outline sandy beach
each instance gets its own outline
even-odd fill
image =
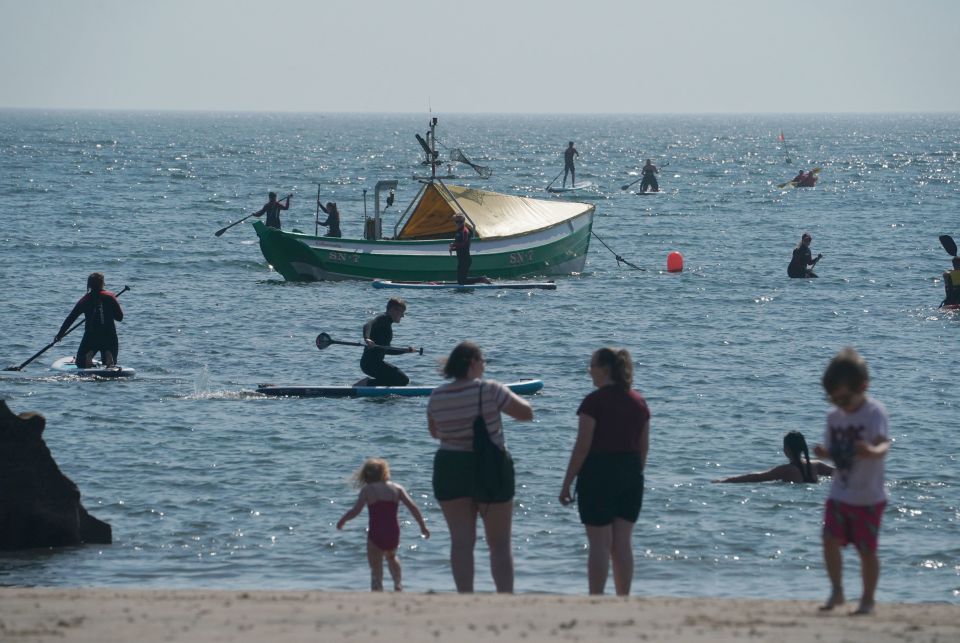
[[[201,642],[228,641],[515,641],[658,641],[683,642],[752,640],[785,643],[807,641],[886,642],[944,642],[960,640],[960,606],[945,604],[881,604],[871,617],[848,617],[849,606],[827,615],[819,614],[815,602],[732,599],[579,597],[530,594],[507,596],[490,595],[420,594],[267,591],[64,589],[0,588],[0,640],[7,642],[61,641],[106,642],[192,641]]]

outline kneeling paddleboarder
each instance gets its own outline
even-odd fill
[[[363,334],[365,346],[360,363],[362,371],[369,377],[360,380],[353,386],[406,386],[409,382],[409,377],[400,369],[384,360],[386,353],[395,354],[411,353],[415,351],[414,347],[391,347],[393,335],[392,325],[401,321],[405,314],[406,304],[404,300],[399,298],[392,298],[387,302],[386,312],[379,315],[365,324],[363,328]]]
[[[103,365],[107,367],[115,366],[119,348],[115,321],[122,321],[124,314],[115,294],[104,289],[105,279],[103,273],[95,272],[89,275],[87,281],[87,292],[75,305],[61,326],[54,341],[59,342],[80,314],[85,315],[85,330],[75,360],[76,368],[90,368],[95,354],[100,351]]]
[[[822,254],[818,254],[816,258],[812,258],[812,253],[809,246],[812,241],[812,236],[806,231],[802,236],[800,244],[793,251],[792,258],[787,269],[788,276],[792,278],[815,278],[818,276],[811,270],[822,257]]]

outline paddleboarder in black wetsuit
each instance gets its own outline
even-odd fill
[[[472,278],[468,277],[469,271],[472,261],[470,254],[470,246],[472,234],[471,228],[466,225],[465,215],[460,212],[452,216],[457,227],[454,237],[454,241],[449,245],[449,252],[456,251],[457,259],[457,283],[463,285],[468,285],[478,283],[493,283],[486,277],[478,277]]]
[[[405,314],[406,304],[404,300],[399,298],[391,298],[387,304],[386,312],[379,315],[365,324],[363,331],[365,346],[361,360],[361,369],[368,377],[357,382],[354,386],[406,386],[409,382],[408,376],[397,367],[385,362],[384,358],[388,351],[374,346],[390,346],[393,338],[392,325],[401,321]],[[398,347],[389,349],[390,354],[412,353],[416,350],[411,346],[404,348]]]
[[[945,298],[941,306],[948,305],[960,305],[960,257],[954,256],[952,261],[953,270],[945,271],[942,276],[945,290]]]
[[[325,236],[338,238],[342,236],[340,228],[340,216],[336,202],[328,202],[325,207],[318,201],[318,206],[327,216],[327,220],[318,224],[330,228]]]
[[[659,170],[652,162],[651,159],[646,159],[646,162],[642,169],[642,179],[640,188],[640,192],[645,192],[650,191],[655,192],[659,192],[660,190],[656,176]]]
[[[81,313],[85,315],[85,330],[75,360],[77,368],[88,368],[92,366],[93,356],[100,351],[103,365],[107,367],[115,365],[119,349],[115,321],[122,321],[124,313],[114,293],[104,290],[105,280],[103,273],[95,272],[88,276],[87,285],[88,291],[76,304],[60,328],[54,340],[58,343]]]
[[[574,146],[574,142],[570,141],[568,144],[568,148],[564,151],[564,159],[565,163],[564,170],[563,186],[565,187],[568,172],[571,176],[571,187],[575,187],[575,174],[574,157],[580,155]]]
[[[277,194],[274,192],[268,192],[268,202],[257,212],[253,215],[259,217],[266,213],[267,216],[265,225],[272,228],[281,229],[281,224],[279,214],[280,210],[288,210],[290,203],[290,196],[288,195],[285,200],[285,204],[281,204],[277,199]]]
[[[818,276],[811,270],[822,257],[822,254],[818,254],[816,258],[813,258],[809,247],[812,240],[812,236],[805,232],[802,236],[800,244],[793,250],[793,254],[787,270],[788,276],[792,278],[815,278]]]

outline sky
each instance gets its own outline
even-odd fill
[[[955,0],[578,0],[0,0],[5,35],[0,41],[0,108],[228,111],[506,113],[759,113],[960,111],[960,3]]]

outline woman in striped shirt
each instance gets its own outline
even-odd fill
[[[473,593],[475,543],[477,516],[481,516],[490,553],[491,569],[497,592],[513,592],[513,563],[511,545],[513,498],[512,462],[508,473],[510,478],[501,497],[479,498],[475,482],[475,460],[473,450],[473,423],[481,413],[491,440],[500,449],[506,449],[502,427],[501,412],[521,421],[533,420],[533,409],[528,403],[499,382],[482,379],[485,361],[479,347],[470,342],[462,342],[452,351],[443,368],[443,374],[453,381],[436,388],[430,397],[427,409],[430,434],[441,442],[434,459],[433,488],[451,534],[451,564],[457,591],[463,593]]]

